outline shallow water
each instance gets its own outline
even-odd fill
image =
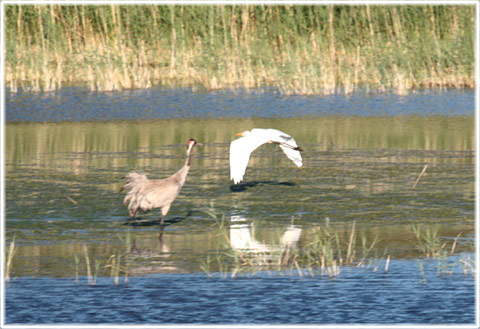
[[[15,238],[16,248],[11,274],[14,279],[7,287],[7,323],[41,323],[52,319],[53,304],[62,304],[73,295],[82,295],[70,307],[54,311],[59,322],[181,323],[185,322],[266,323],[318,323],[473,322],[474,279],[468,274],[437,275],[438,261],[425,259],[411,224],[436,233],[440,242],[450,248],[456,240],[455,254],[474,252],[474,143],[473,94],[469,92],[426,93],[407,97],[358,95],[350,97],[284,97],[272,93],[254,94],[222,92],[208,94],[158,90],[97,94],[75,89],[53,94],[23,94],[7,99],[6,152],[6,242]],[[299,249],[309,245],[324,227],[347,241],[354,221],[356,230],[354,248],[361,254],[363,241],[379,240],[368,256],[369,261],[385,263],[387,256],[393,259],[388,274],[354,268],[345,267],[333,281],[319,275],[312,278],[266,274],[232,281],[217,277],[232,270],[215,263],[210,269],[211,279],[201,269],[208,257],[231,252],[232,248],[264,250],[277,249],[286,235],[293,236]],[[184,188],[170,210],[162,241],[158,241],[158,211],[143,215],[139,221],[129,220],[119,192],[125,174],[133,170],[147,171],[152,179],[172,175],[185,162],[185,142],[193,137],[205,145],[194,150],[192,166]],[[290,133],[303,149],[304,167],[296,168],[275,145],[266,145],[253,152],[244,182],[235,186],[229,181],[228,148],[235,133],[256,127],[273,127]],[[115,286],[110,282],[111,256],[128,252],[128,285]],[[87,276],[85,249],[100,283],[94,286],[73,282],[73,276]],[[368,308],[368,300],[377,285],[393,293],[376,299],[379,308]],[[233,285],[237,292],[219,302],[213,296]],[[253,305],[249,300],[253,291],[262,291]],[[456,299],[465,304],[460,313],[453,303]],[[114,296],[118,306],[112,307],[108,298],[98,296]],[[302,304],[298,296],[311,296],[311,301]],[[331,115],[334,103],[343,115]],[[425,175],[413,186],[426,164]],[[197,299],[180,297],[198,293]],[[426,263],[423,275],[418,262]]]

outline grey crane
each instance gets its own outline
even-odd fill
[[[134,219],[139,211],[147,212],[155,208],[161,208],[161,213],[159,221],[160,227],[162,231],[165,218],[169,210],[172,203],[176,198],[185,182],[188,172],[190,168],[191,154],[193,148],[197,143],[195,139],[190,139],[187,144],[187,157],[184,166],[171,176],[165,179],[150,180],[145,173],[139,172],[131,172],[125,178],[128,180],[121,190],[128,190],[123,202],[123,206],[128,203],[128,213]]]

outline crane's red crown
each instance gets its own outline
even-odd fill
[[[197,144],[197,141],[194,139],[190,139],[187,144],[187,148],[196,144]]]

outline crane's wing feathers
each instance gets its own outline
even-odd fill
[[[135,218],[139,211],[146,212],[158,207],[163,207],[168,205],[173,202],[180,191],[181,187],[175,181],[175,177],[171,177],[166,179],[156,180],[150,180],[145,173],[139,172],[132,172],[125,177],[127,180],[126,184],[122,187],[122,190],[128,190],[123,202],[123,206],[128,203],[128,210],[131,217]]]

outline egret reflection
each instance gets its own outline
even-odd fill
[[[265,244],[255,239],[254,234],[255,228],[253,222],[247,222],[244,216],[240,215],[231,215],[230,238],[230,244],[233,249],[255,253],[266,253],[284,250],[286,248],[293,248],[297,243],[301,235],[302,229],[293,225],[293,224],[286,228],[280,240],[280,244]]]

